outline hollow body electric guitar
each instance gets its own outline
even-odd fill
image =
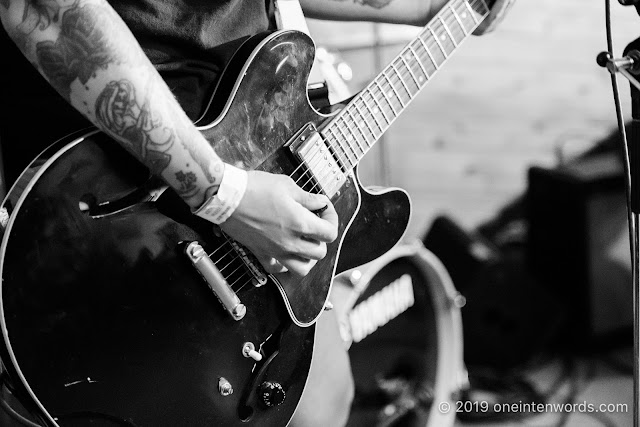
[[[97,131],[73,135],[52,145],[28,167],[2,204],[8,213],[1,248],[1,294],[2,358],[19,397],[49,425],[201,426],[284,425],[290,419],[302,394],[311,361],[315,330],[313,326],[326,304],[334,274],[370,261],[390,249],[402,237],[410,216],[410,200],[403,190],[364,191],[353,172],[359,161],[450,56],[487,15],[490,7],[485,0],[452,0],[377,78],[338,113],[323,116],[310,106],[305,88],[315,49],[312,40],[298,31],[281,31],[258,35],[245,42],[227,67],[199,128],[224,161],[243,168],[290,175],[303,188],[329,196],[339,215],[339,238],[328,246],[328,253],[304,279],[294,280],[286,274],[267,276],[250,253],[189,211],[173,191],[164,189],[152,175],[106,135]]]

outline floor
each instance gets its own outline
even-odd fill
[[[532,369],[524,375],[541,395],[548,395],[547,403],[558,405],[565,410],[557,411],[553,409],[545,410],[540,413],[516,414],[513,420],[493,420],[485,422],[470,420],[462,421],[459,416],[454,427],[532,426],[547,427],[557,426],[570,427],[589,427],[593,426],[618,427],[633,426],[633,401],[632,348],[624,348],[609,353],[592,357],[582,357],[563,362],[559,359],[548,361]],[[488,401],[495,402],[494,397],[490,392],[486,397],[478,396],[476,401]],[[518,403],[517,397],[512,396],[510,402]],[[517,404],[514,409],[518,410],[521,406]],[[589,411],[590,404],[593,410]]]

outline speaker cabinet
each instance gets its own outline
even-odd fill
[[[555,295],[564,308],[567,319],[562,341],[572,347],[599,344],[613,340],[630,340],[633,320],[631,267],[624,177],[622,163],[614,154],[599,154],[556,169],[531,167],[528,174],[527,213],[529,228],[527,258],[531,274]]]

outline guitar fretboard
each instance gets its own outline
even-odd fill
[[[484,19],[490,13],[486,0],[451,0],[376,78],[327,124],[322,133],[330,146],[347,171],[353,169],[362,158],[443,65],[450,56]]]

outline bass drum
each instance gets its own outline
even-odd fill
[[[463,361],[463,339],[460,307],[464,305],[464,298],[456,290],[443,264],[420,243],[398,245],[382,257],[362,267],[348,271],[336,277],[331,297],[339,315],[341,333],[349,352],[356,391],[348,426],[418,426],[441,427],[454,425],[457,397],[468,384],[467,374]]]

